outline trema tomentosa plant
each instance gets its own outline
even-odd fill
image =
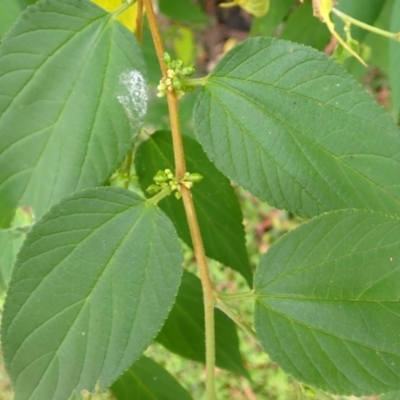
[[[14,229],[11,225],[19,206],[30,206],[36,219],[18,254],[8,286],[1,327],[2,352],[17,400],[61,400],[79,396],[82,390],[111,389],[116,399],[148,398],[140,391],[146,389],[156,399],[191,399],[191,395],[165,369],[142,353],[155,339],[176,354],[206,363],[206,399],[215,399],[215,365],[247,376],[239,355],[236,325],[257,339],[267,354],[298,381],[328,393],[348,395],[387,395],[388,400],[400,397],[400,132],[392,118],[335,60],[308,46],[270,37],[252,37],[227,52],[207,77],[192,77],[195,69],[166,53],[151,0],[138,1],[138,39],[116,19],[133,4],[128,2],[112,13],[86,0],[41,0],[26,9],[3,37],[0,48],[0,223],[4,233]],[[231,180],[272,206],[309,219],[275,243],[261,259],[254,273],[246,252],[242,214]],[[171,130],[160,130],[137,141],[147,112],[149,73],[140,43],[144,8],[161,71],[157,95],[167,97]],[[209,274],[208,258],[215,259],[242,275],[250,288],[248,292],[227,294],[217,292]],[[198,92],[193,110],[195,137],[182,136],[177,105],[189,90]],[[242,298],[254,302],[254,328],[245,322],[229,304]],[[200,277],[183,269],[181,240],[193,248]],[[321,1],[320,18],[329,26],[331,13],[341,16],[347,27],[350,21],[328,1]],[[132,158],[143,194],[128,190]],[[125,159],[128,168],[119,172],[126,187],[111,186],[110,179]],[[355,51],[347,28],[347,41],[341,51]],[[400,16],[399,2],[393,4],[392,14]],[[392,96],[396,108],[399,87]],[[252,0],[244,9],[259,6]]]

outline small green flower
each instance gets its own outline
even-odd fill
[[[161,170],[159,170],[155,176],[154,175],[153,179],[157,184],[161,184],[167,181],[168,179],[168,178],[165,172]]]
[[[172,87],[176,90],[180,90],[182,87],[182,82],[176,77],[175,76],[172,80]]]
[[[166,65],[168,66],[171,62],[171,57],[169,53],[165,52],[163,56],[163,60]]]
[[[159,84],[157,87],[158,91],[157,96],[162,97],[166,96],[167,92],[173,92],[179,97],[183,95],[187,92],[192,92],[194,89],[194,87],[189,85],[185,85],[185,79],[195,73],[195,69],[192,65],[184,67],[184,62],[180,59],[172,60],[170,55],[168,53],[164,53],[163,59],[168,68],[165,76],[161,79]]]
[[[157,194],[161,189],[161,187],[157,185],[153,184],[149,186],[146,190],[149,194]]]
[[[170,169],[165,169],[164,171],[168,179],[173,179],[174,177],[174,175]]]
[[[204,178],[201,174],[197,173],[192,173],[192,175],[191,173],[187,179],[192,182],[195,183],[200,182]]]
[[[195,68],[192,66],[187,66],[189,67],[185,67],[182,69],[182,73],[183,75],[189,77],[187,76],[192,76],[195,72]]]

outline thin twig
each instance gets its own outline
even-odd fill
[[[338,16],[343,22],[352,24],[359,27],[363,28],[363,29],[388,38],[400,41],[400,32],[395,33],[378,28],[365,23],[356,19],[355,19],[348,15],[335,8],[332,8],[332,12]]]

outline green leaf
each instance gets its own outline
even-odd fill
[[[390,61],[389,68],[392,99],[392,107],[395,113],[397,119],[400,115],[400,76],[399,72],[400,58],[400,42],[391,39],[390,44]],[[400,2],[396,1],[393,6],[392,13],[391,25],[390,30],[393,32],[400,32]]]
[[[184,272],[181,285],[174,306],[156,340],[165,346],[169,350],[186,358],[205,363],[205,336],[203,295],[200,280],[194,275],[184,270]],[[216,355],[216,366],[242,375],[248,378],[248,372],[244,369],[239,347],[239,341],[235,324],[221,311],[216,308],[215,313]]]
[[[323,50],[329,42],[331,35],[325,24],[322,23],[318,18],[314,17],[311,3],[305,3],[298,7],[294,12],[290,14],[286,22],[280,35],[279,34],[280,39],[284,39],[311,46],[319,50]]]
[[[335,62],[323,54],[307,47],[284,41],[266,38],[253,38],[242,43],[226,54],[209,76],[197,99],[194,111],[196,132],[208,156],[223,173],[260,198],[279,208],[285,208],[302,216],[313,216],[325,211],[352,207],[394,213],[400,212],[400,137],[399,130],[386,112]]]
[[[139,47],[133,34],[116,21],[113,16],[89,1],[71,0],[43,0],[23,11],[23,15],[3,39],[0,49],[0,226],[9,224],[14,209],[19,205],[32,205],[37,218],[41,216],[48,207],[63,196],[82,188],[103,184],[122,161],[126,154],[130,150],[141,125],[146,108],[146,85],[143,77],[144,67]]]
[[[142,353],[159,331],[173,304],[182,274],[182,257],[179,242],[172,224],[161,211],[132,192],[114,188],[98,188],[80,192],[58,203],[33,226],[20,252],[13,272],[5,305],[2,326],[2,344],[6,367],[16,392],[15,400],[67,399],[73,391],[92,390],[98,381],[102,391],[120,376]]]
[[[123,376],[116,381],[111,388],[112,393],[117,400],[188,400],[192,399],[188,392],[178,383],[174,377],[167,372],[164,368],[148,357],[143,356],[125,372]]]
[[[208,21],[208,17],[201,8],[198,4],[196,4],[190,0],[181,0],[177,1],[163,0],[159,0],[159,7],[161,12],[165,15],[174,20],[185,22],[191,22],[193,23],[200,22],[200,23]]]
[[[257,300],[255,310],[255,326],[257,335],[265,351],[289,373],[299,380],[333,393],[361,395],[379,394],[400,389],[400,338],[399,334],[400,318],[400,219],[374,212],[359,210],[345,210],[323,214],[289,233],[274,245],[270,249],[262,259],[255,275],[255,292]]]
[[[2,0],[0,3],[0,39],[7,30],[11,27],[18,17],[21,12],[21,8],[16,0]]]
[[[278,26],[283,20],[293,6],[296,2],[296,0],[270,0],[270,7],[268,13],[262,17],[258,18],[253,18],[251,27],[250,36],[272,36],[276,30]]]
[[[202,149],[199,143],[184,136],[183,141],[185,150],[187,169],[190,173],[197,172],[204,176],[203,180],[193,186],[192,191],[195,206],[207,256],[215,259],[241,273],[246,279],[250,287],[252,282],[252,270],[248,260],[245,244],[245,238],[242,213],[234,191],[229,181],[209,160]],[[152,135],[147,141],[142,143],[138,149],[135,159],[136,170],[139,178],[139,183],[144,191],[153,182],[153,178],[158,170],[163,170],[167,168],[174,170],[174,160],[171,133],[167,131],[161,131]],[[176,227],[178,234],[187,244],[192,245],[191,238],[182,201],[170,196],[159,203],[160,208],[164,210]]]

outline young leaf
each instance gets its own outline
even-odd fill
[[[146,108],[146,86],[144,78],[144,64],[135,37],[108,13],[89,1],[71,0],[43,0],[26,9],[18,21],[3,39],[0,48],[0,226],[8,224],[17,205],[32,205],[37,218],[55,201],[75,190],[104,183],[126,155],[141,125]]]
[[[400,218],[386,216],[379,213],[360,210],[345,210],[323,214],[286,235],[271,248],[262,259],[255,275],[255,292],[256,296],[255,319],[256,333],[265,351],[288,372],[299,380],[333,393],[361,395],[379,394],[400,389],[400,338],[399,334],[400,318]]]
[[[329,210],[348,208],[370,209],[394,214],[400,212],[400,133],[388,114],[335,62],[323,54],[304,46],[280,40],[264,38],[253,38],[242,43],[226,54],[209,76],[197,100],[195,107],[195,128],[200,141],[209,157],[225,174],[262,199],[279,208],[285,208],[302,216],[313,216]]]
[[[176,353],[186,358],[205,363],[205,347],[204,314],[203,295],[200,280],[194,275],[186,271],[184,271],[180,288],[174,306],[156,340],[162,344],[171,351]],[[248,378],[248,372],[244,369],[239,347],[239,342],[235,324],[221,311],[216,308],[215,313],[216,355],[216,365],[221,368],[226,369],[244,376]]]
[[[2,345],[6,366],[16,392],[16,400],[66,399],[75,391],[92,390],[98,381],[101,389],[105,389],[140,356],[159,331],[173,304],[182,274],[182,258],[180,246],[172,224],[161,211],[131,192],[114,188],[87,189],[61,201],[48,212],[32,227],[20,252],[13,272],[5,305],[2,326]]]
[[[249,263],[245,245],[244,228],[242,222],[243,218],[242,213],[233,189],[229,181],[209,160],[198,142],[184,136],[183,141],[185,150],[187,170],[192,173],[197,172],[205,177],[202,181],[194,185],[192,189],[193,197],[203,238],[206,254],[241,273],[246,279],[250,287],[252,283],[252,271]],[[167,131],[161,131],[152,135],[149,139],[141,144],[136,154],[135,163],[141,187],[145,189],[153,182],[153,178],[158,171],[167,168],[174,170],[174,160],[171,133]],[[159,203],[160,208],[164,210],[169,217],[174,223],[179,235],[187,244],[191,245],[191,238],[182,202],[171,196]]]
[[[135,399],[146,400],[191,400],[192,398],[189,394],[164,368],[148,357],[142,356],[139,360],[134,363],[110,388],[116,400],[131,400]]]
[[[398,68],[400,64],[400,45],[399,41],[392,40],[390,43],[390,62],[389,66],[390,72],[391,89],[392,97],[392,106],[396,116],[396,119],[400,118],[400,76]],[[390,28],[392,32],[400,32],[400,2],[396,1],[393,6],[392,13],[391,28]]]

